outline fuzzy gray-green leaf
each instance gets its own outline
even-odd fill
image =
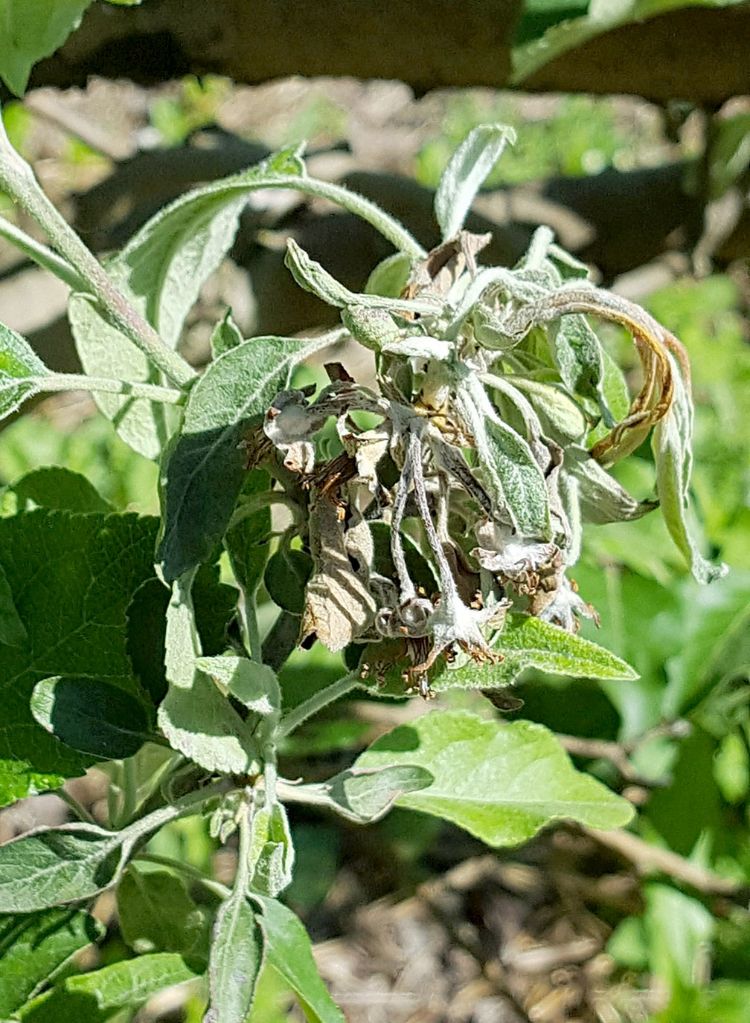
[[[254,911],[243,890],[236,886],[232,893],[223,903],[218,912],[213,930],[209,968],[210,1007],[205,1017],[205,1023],[244,1023],[250,1011],[261,963],[262,949],[262,939]]]
[[[514,144],[516,138],[515,131],[508,126],[496,124],[484,124],[473,129],[452,156],[440,180],[435,198],[435,213],[444,240],[454,237],[462,227],[479,188],[491,171],[508,143]]]

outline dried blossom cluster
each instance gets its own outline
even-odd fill
[[[428,695],[432,670],[470,659],[490,664],[500,656],[494,648],[509,612],[531,615],[575,633],[580,617],[597,618],[569,575],[580,554],[582,524],[638,519],[659,503],[634,499],[605,468],[634,450],[655,425],[690,415],[688,367],[680,344],[641,308],[589,284],[585,268],[557,246],[547,228],[539,229],[524,260],[514,270],[481,267],[476,259],[490,238],[462,231],[415,263],[396,256],[371,279],[368,296],[351,296],[291,241],[287,261],[299,284],[342,308],[342,320],[353,338],[376,352],[376,387],[359,385],[338,365],[328,367],[331,383],[313,400],[309,391],[287,390],[278,395],[264,418],[264,448],[270,441],[284,487],[306,506],[299,535],[314,564],[306,592],[300,639],[314,635],[332,650],[398,639],[406,684]],[[624,381],[584,314],[619,323],[629,330],[643,366],[639,394],[623,408]],[[674,487],[675,470],[663,464],[665,451],[683,477],[687,468],[667,433],[655,447],[658,483]],[[682,443],[689,446],[689,424],[677,423]]]

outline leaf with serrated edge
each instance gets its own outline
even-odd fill
[[[287,387],[293,367],[331,339],[305,343],[288,338],[265,337],[252,339],[226,352],[211,364],[190,393],[179,436],[162,459],[162,495],[164,528],[156,556],[162,561],[165,579],[170,582],[208,557],[225,532],[244,479],[246,454],[240,446],[251,421],[264,413],[278,392]]]
[[[74,954],[97,940],[105,930],[101,924],[87,913],[73,909],[52,909],[33,914],[0,917],[0,1018],[6,1019],[15,1014]]]
[[[252,893],[251,898],[261,907],[261,913],[258,919],[264,938],[264,961],[270,964],[286,981],[298,997],[308,1019],[313,1023],[345,1023],[344,1016],[332,1000],[317,970],[313,957],[310,939],[303,925],[297,916],[280,902]]]
[[[48,369],[21,335],[0,323],[0,420],[16,411],[25,400],[38,392],[41,379],[49,373]]]
[[[36,791],[58,786],[66,777],[80,775],[93,759],[68,749],[35,722],[28,707],[33,685],[46,676],[57,674],[94,677],[129,692],[138,694],[126,648],[126,610],[136,589],[153,575],[153,549],[158,521],[133,515],[78,514],[40,509],[0,519],[0,562],[29,637],[23,648],[0,645],[0,699],[4,707],[0,728],[0,763],[0,803],[11,802]]]
[[[398,797],[396,805],[438,816],[457,824],[492,846],[514,845],[530,839],[538,830],[556,819],[572,819],[591,827],[610,828],[625,825],[633,815],[632,807],[589,775],[576,771],[555,736],[541,725],[524,721],[507,724],[462,712],[440,712],[428,714],[383,736],[355,762],[355,766],[373,768],[407,764],[424,767],[435,778],[429,787]]]
[[[452,156],[440,180],[435,198],[435,213],[444,240],[454,237],[462,227],[479,188],[491,171],[508,143],[514,144],[516,136],[512,127],[496,124],[486,124],[473,129]]]
[[[455,669],[445,669],[432,684],[434,689],[463,688],[493,688],[509,684],[525,669],[532,668],[552,674],[573,677],[631,681],[637,679],[638,675],[631,666],[611,652],[590,641],[537,618],[523,615],[512,615],[507,618],[505,626],[492,645],[493,652],[500,654],[503,660],[493,665],[482,665],[471,662]]]
[[[181,956],[173,953],[156,953],[124,960],[91,972],[69,977],[57,986],[40,996],[25,1009],[22,1015],[23,1023],[59,1023],[64,1020],[79,1023],[103,1023],[124,1010],[135,1011],[153,995],[166,988],[196,979],[196,973],[190,969]]]

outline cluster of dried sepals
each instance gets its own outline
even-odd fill
[[[463,232],[414,265],[399,298],[423,304],[424,312],[363,307],[346,309],[342,318],[354,337],[377,351],[377,391],[356,383],[339,367],[328,367],[332,382],[313,402],[304,390],[282,391],[266,414],[264,432],[291,486],[306,492],[307,517],[302,536],[315,564],[306,591],[301,640],[314,634],[331,650],[391,639],[401,640],[406,684],[429,695],[429,672],[441,656],[451,664],[459,654],[487,663],[498,659],[492,645],[510,608],[576,632],[579,616],[597,617],[567,574],[579,556],[581,521],[606,522],[638,518],[658,502],[638,502],[604,469],[633,451],[672,406],[678,372],[689,387],[687,359],[680,343],[640,307],[587,283],[580,268],[542,228],[525,261],[514,270],[479,269],[476,257],[490,238]],[[581,313],[622,324],[632,336],[643,367],[643,383],[625,418],[615,424],[601,389],[570,393],[555,369],[555,333],[563,319],[578,332],[564,341],[569,352],[596,339]],[[436,582],[432,593],[411,578],[406,550],[415,544],[432,568]],[[319,457],[315,438],[332,416],[344,452],[329,460]],[[380,521],[390,528],[388,575],[376,555],[371,524]],[[584,438],[602,415],[611,429],[587,451]],[[356,413],[370,413],[378,424],[364,430]]]

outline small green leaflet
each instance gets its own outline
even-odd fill
[[[249,710],[262,716],[278,714],[281,702],[279,685],[275,674],[269,666],[246,658],[232,655],[224,656],[202,656],[197,658],[196,665],[201,671],[210,676],[225,694],[230,694]]]
[[[452,156],[440,180],[435,198],[435,213],[444,241],[453,238],[462,227],[476,194],[502,154],[507,144],[515,144],[516,132],[508,126],[496,124],[485,124],[473,129]]]
[[[320,346],[320,341],[304,343],[287,338],[265,337],[252,339],[227,351],[212,364],[190,392],[180,433],[165,452],[162,463],[161,491],[164,521],[163,533],[157,551],[166,581],[171,581],[208,558],[226,530],[245,475],[246,452],[240,447],[251,423],[264,413],[278,392],[287,387],[293,367]]]
[[[12,92],[21,97],[25,91],[33,65],[59,48],[78,24],[82,15],[93,0],[0,0],[0,76]]]
[[[430,786],[398,797],[396,805],[438,816],[455,823],[492,846],[515,845],[531,838],[539,829],[555,820],[569,818],[591,827],[612,828],[626,824],[634,814],[631,805],[590,776],[575,770],[554,735],[541,725],[523,721],[507,724],[462,712],[438,712],[425,715],[383,736],[355,762],[355,767],[376,768],[399,765],[421,766],[435,778]]]
[[[52,909],[33,914],[0,917],[0,1018],[6,1019],[16,1014],[41,986],[47,982],[76,952],[97,940],[105,930],[101,924],[86,912],[68,909]]]
[[[310,939],[303,925],[296,915],[279,901],[252,893],[252,900],[258,904],[261,910],[258,920],[264,937],[264,961],[276,969],[297,995],[307,1018],[313,1023],[345,1023],[344,1016],[332,1000],[317,970],[313,957]]]
[[[548,496],[545,480],[528,444],[515,430],[503,423],[491,407],[483,388],[479,382],[467,381],[466,385],[458,388],[456,398],[462,416],[474,438],[485,485],[497,507],[508,511],[520,536],[538,539],[549,538],[551,531]]]
[[[49,374],[48,369],[21,335],[0,323],[0,420],[16,411],[25,400],[42,390],[43,378]],[[0,17],[3,10],[0,6]]]
[[[135,1011],[155,993],[169,987],[196,979],[196,973],[189,968],[181,956],[170,953],[158,953],[124,960],[92,972],[69,977],[39,997],[24,1010],[21,1016],[23,1023],[60,1023],[64,1020],[79,1023],[102,1023],[125,1010]]]
[[[220,355],[242,343],[244,339],[240,330],[231,315],[231,310],[227,310],[225,316],[215,325],[210,341],[213,359],[217,359]]]

